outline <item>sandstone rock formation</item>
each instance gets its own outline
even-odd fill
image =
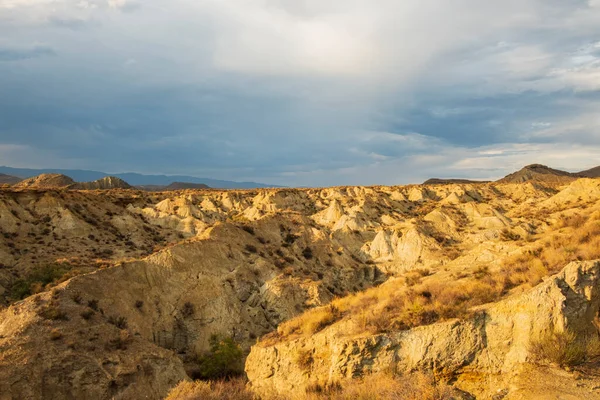
[[[417,370],[432,370],[436,375],[455,380],[458,387],[474,393],[486,390],[478,385],[492,378],[497,388],[508,384],[520,365],[528,361],[530,344],[549,332],[568,330],[582,334],[595,333],[598,328],[594,323],[600,309],[600,262],[571,263],[562,271],[528,292],[476,310],[472,317],[462,320],[453,320],[403,331],[355,337],[345,335],[347,322],[332,326],[309,338],[304,338],[269,346],[257,345],[253,347],[246,364],[246,370],[253,389],[260,394],[300,394],[316,384],[325,385],[374,373],[382,373],[392,370],[406,373]],[[309,353],[313,361],[308,365],[297,362],[299,355]],[[481,375],[476,383],[472,382],[473,374]]]
[[[120,178],[109,176],[97,180],[90,182],[80,182],[70,186],[69,189],[90,190],[97,190],[120,189],[128,189],[132,186]]]

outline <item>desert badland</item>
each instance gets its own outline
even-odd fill
[[[559,399],[600,398],[600,341],[598,337],[600,296],[600,182],[591,171],[585,176],[532,165],[497,182],[433,181],[425,185],[241,190],[193,189],[155,192],[137,190],[117,179],[78,185],[65,176],[48,175],[5,186],[0,192],[0,299],[0,399],[246,399],[453,399]]]

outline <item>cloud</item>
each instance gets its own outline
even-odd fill
[[[56,52],[52,48],[45,46],[38,45],[28,48],[0,48],[0,62],[20,61],[42,57],[55,56]]]
[[[168,4],[154,0],[142,3],[125,0],[0,0],[0,95],[0,144],[31,148],[18,161],[107,170],[195,174],[230,179],[253,179],[288,185],[408,182],[445,172],[457,176],[489,177],[524,163],[547,160],[567,169],[595,159],[590,152],[600,146],[600,124],[595,114],[600,104],[600,8],[596,1],[572,0],[456,0],[357,1],[277,0],[176,0]],[[561,159],[559,149],[572,156]]]

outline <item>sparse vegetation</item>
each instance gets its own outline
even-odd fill
[[[10,297],[16,300],[22,299],[32,294],[35,294],[45,290],[49,287],[68,279],[67,275],[71,268],[67,265],[61,264],[51,264],[41,267],[35,268],[22,279],[17,280],[12,284],[10,292],[11,293]]]
[[[597,334],[589,336],[578,336],[569,330],[562,332],[552,332],[547,334],[531,344],[530,348],[530,352],[535,360],[539,362],[549,362],[564,367],[572,367],[600,357],[600,339]]]
[[[95,312],[91,309],[88,308],[80,313],[80,315],[84,320],[88,320],[92,317]]]
[[[309,247],[305,247],[302,252],[303,257],[308,260],[309,260],[313,258],[313,253],[311,248]]]
[[[224,337],[217,335],[213,335],[210,339],[210,350],[198,357],[198,378],[207,379],[220,379],[236,377],[242,375],[244,371],[243,360],[243,352],[240,346],[231,337]]]
[[[42,317],[49,320],[68,320],[68,317],[66,313],[60,309],[58,302],[53,300],[43,306],[38,310],[38,314]]]
[[[90,308],[95,311],[98,311],[98,305],[99,303],[97,299],[90,299],[92,300],[88,300],[87,304],[89,308]]]
[[[327,384],[312,384],[304,395],[295,397],[273,395],[260,397],[260,400],[379,400],[449,400],[459,398],[451,387],[443,383],[437,382],[430,376],[423,374],[414,374],[406,376],[395,376],[391,374],[366,375],[365,378]],[[259,400],[259,397],[246,387],[244,379],[234,379],[233,380],[208,382],[200,381],[191,382],[183,381],[172,390],[165,400]]]
[[[128,325],[127,319],[125,317],[121,316],[116,316],[113,315],[109,316],[107,321],[111,324],[115,326],[120,329],[126,329]]]
[[[246,383],[242,378],[232,380],[207,382],[205,381],[193,381],[195,382],[184,381],[172,389],[165,400],[257,400],[256,396],[246,388]]]
[[[312,365],[314,360],[313,357],[312,352],[308,350],[300,350],[297,355],[296,360],[297,365],[303,370],[306,371],[310,369]]]
[[[193,316],[195,313],[195,309],[194,305],[190,302],[186,302],[183,306],[181,312],[184,318],[188,318]]]

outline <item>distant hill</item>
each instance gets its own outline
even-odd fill
[[[515,183],[534,182],[558,184],[568,183],[580,177],[578,174],[570,173],[565,171],[553,169],[547,166],[539,164],[533,164],[528,166],[499,180],[498,183]]]
[[[71,186],[75,183],[73,179],[65,175],[61,174],[40,174],[40,175],[25,179],[18,183],[13,186],[16,188],[47,189],[48,188],[62,188]]]
[[[134,186],[146,186],[150,185],[167,186],[174,182],[183,182],[201,184],[205,184],[212,188],[234,189],[257,188],[280,187],[280,186],[254,182],[239,182],[196,177],[181,175],[170,176],[168,175],[147,175],[136,173],[126,173],[110,174],[98,171],[82,170],[52,169],[35,169],[13,168],[5,166],[0,166],[0,173],[12,175],[23,178],[27,178],[46,173],[60,174],[70,176],[75,182],[86,182],[95,181],[108,176],[112,176],[117,177],[125,181]]]
[[[209,186],[205,184],[192,183],[184,182],[173,182],[164,189],[168,190],[172,190],[193,189],[205,189],[209,188]]]
[[[593,168],[592,168],[588,170],[580,172],[577,175],[590,178],[596,178],[600,177],[600,166],[597,167]]]
[[[0,185],[6,184],[13,185],[21,181],[23,179],[18,177],[4,174],[0,174]]]
[[[211,188],[205,184],[192,183],[186,182],[174,182],[168,185],[139,185],[134,188],[147,191],[153,191],[157,192],[164,191],[183,190],[188,189],[206,189]]]
[[[76,183],[69,187],[73,189],[88,190],[95,190],[118,189],[128,189],[132,187],[128,183],[121,179],[116,177],[108,176],[95,181],[89,182],[84,182]]]
[[[430,178],[422,184],[427,185],[450,184],[476,184],[489,183],[489,181],[479,181],[464,179],[450,179],[434,178]]]

